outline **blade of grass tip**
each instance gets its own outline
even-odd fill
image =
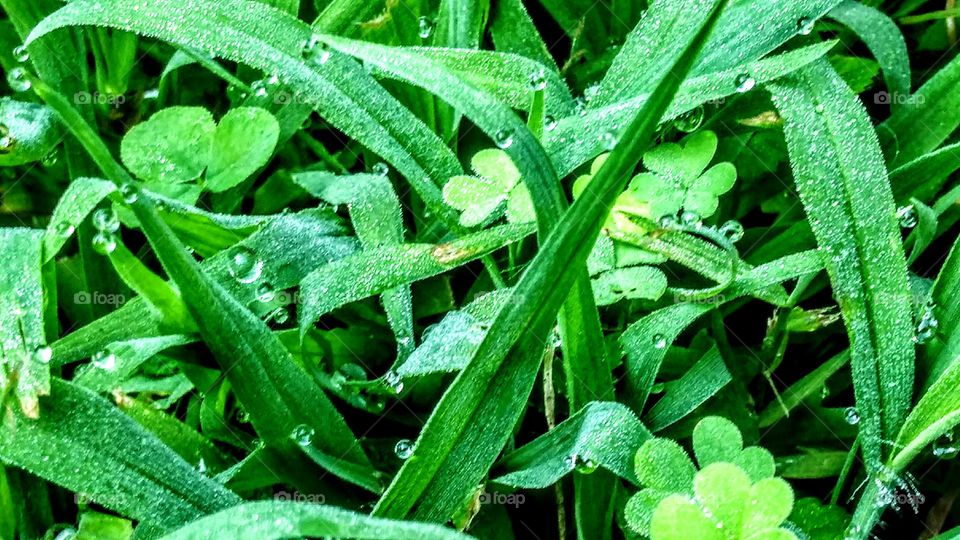
[[[469,453],[453,454],[459,463],[447,463],[461,441],[466,437],[491,385],[499,384],[495,378],[510,355],[531,357],[531,351],[518,350],[517,343],[534,345],[544,337],[546,325],[551,324],[596,239],[609,209],[626,184],[642,153],[651,143],[660,119],[690,68],[726,2],[711,2],[702,26],[680,55],[661,75],[661,80],[645,106],[632,121],[607,161],[581,196],[563,217],[513,291],[507,308],[500,311],[470,362],[444,394],[418,439],[413,456],[407,460],[374,511],[377,516],[404,517],[412,512],[419,518],[446,521],[457,506],[480,481],[506,441],[509,433],[485,433],[489,444],[467,448]],[[452,475],[445,477],[438,473],[448,468]],[[532,354],[542,354],[533,346]],[[486,431],[488,426],[473,426]]]
[[[370,467],[369,462],[346,423],[311,377],[295,362],[274,333],[263,322],[235,300],[224,288],[206,276],[158,213],[153,201],[141,191],[123,168],[116,162],[103,142],[66,99],[39,80],[32,80],[37,94],[60,115],[64,123],[83,145],[108,177],[120,187],[132,187],[139,195],[131,206],[143,230],[164,268],[177,285],[205,341],[219,362],[239,399],[246,407],[255,428],[265,443],[289,455],[291,466],[307,458],[297,450],[290,433],[303,424],[326,436],[314,438],[313,444],[356,465]]]

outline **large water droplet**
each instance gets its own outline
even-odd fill
[[[435,22],[431,18],[424,16],[420,16],[419,21],[418,34],[420,38],[425,39],[430,38],[434,30],[435,26]]]
[[[62,222],[58,223],[55,230],[58,235],[63,238],[67,238],[71,236],[75,231],[75,226],[67,222]]]
[[[374,164],[371,170],[372,174],[384,177],[388,175],[390,170],[388,164],[381,162],[377,162],[379,163]]]
[[[680,218],[681,222],[684,226],[689,227],[699,228],[702,224],[702,219],[700,215],[695,212],[686,210],[681,213]]]
[[[239,282],[246,284],[252,283],[259,279],[262,273],[263,265],[263,261],[257,258],[256,254],[248,248],[242,246],[237,248],[231,253],[228,265],[228,271],[231,276]]]
[[[43,364],[47,364],[51,361],[53,354],[52,349],[48,346],[44,345],[36,348],[32,353],[32,357],[34,361]]]
[[[918,215],[913,205],[907,205],[897,209],[897,216],[900,226],[907,229],[914,228],[918,223]]]
[[[735,84],[736,92],[740,93],[744,93],[749,91],[753,89],[756,85],[756,81],[753,77],[746,73],[742,73],[735,78]]]
[[[744,227],[737,221],[731,220],[726,222],[719,228],[719,232],[728,240],[733,243],[735,243],[742,239],[744,235]]]
[[[531,90],[536,91],[541,91],[545,89],[547,85],[547,81],[545,73],[543,70],[538,70],[530,74],[528,84]]]
[[[304,424],[297,425],[291,433],[291,437],[299,446],[307,446],[311,445],[315,433],[314,429]]]
[[[497,146],[502,149],[507,149],[512,145],[513,141],[513,134],[512,130],[506,129],[501,129],[495,133],[494,141]]]
[[[107,371],[113,371],[116,366],[116,357],[112,352],[104,350],[96,353],[91,358],[93,366],[96,368]]]
[[[106,233],[114,233],[118,231],[120,227],[120,223],[115,212],[112,207],[105,207],[96,210],[92,215],[91,219],[94,227],[99,231]]]
[[[394,371],[390,371],[385,374],[384,379],[385,383],[389,386],[394,393],[399,394],[403,391],[404,385],[402,378],[399,374]]]
[[[7,81],[10,87],[16,92],[23,92],[28,90],[32,87],[32,83],[26,70],[21,67],[15,67],[8,72]]]
[[[274,289],[271,284],[264,282],[259,285],[256,292],[258,300],[263,303],[268,303],[273,301],[276,297],[276,293]]]
[[[92,238],[92,246],[94,251],[102,255],[108,255],[117,249],[117,241],[115,235],[109,232],[100,231]]]
[[[667,341],[666,337],[662,334],[655,334],[652,338],[652,343],[655,349],[664,349],[667,345]]]
[[[307,61],[315,61],[321,64],[326,63],[330,56],[330,51],[327,45],[321,41],[320,36],[316,34],[314,34],[304,42],[302,49],[302,57]]]
[[[613,131],[607,131],[600,135],[601,147],[606,151],[612,151],[616,146],[618,142],[618,137]]]
[[[409,458],[413,454],[415,446],[413,442],[407,439],[402,439],[397,442],[394,448],[394,451],[398,458],[405,460]]]
[[[556,128],[558,123],[555,117],[549,115],[545,115],[543,123],[545,131],[552,131]]]
[[[807,17],[802,17],[797,20],[797,30],[798,34],[805,36],[810,35],[814,27],[815,23],[815,19]]]
[[[0,125],[0,155],[4,154],[8,154],[14,151],[16,144],[16,140],[13,136],[9,135],[5,126]]]
[[[705,110],[703,106],[698,106],[698,107],[680,115],[673,122],[674,126],[680,131],[687,132],[692,132],[697,130],[703,123],[705,116]]]
[[[251,88],[255,96],[260,97],[266,97],[268,94],[267,83],[263,80],[256,80],[251,84]]]
[[[939,459],[953,459],[960,455],[960,447],[955,440],[955,436],[953,432],[949,431],[938,438],[932,445],[932,454]]]
[[[20,63],[24,63],[28,61],[30,57],[29,53],[25,45],[21,45],[13,48],[13,56],[16,61]]]
[[[845,409],[844,417],[846,422],[851,425],[857,425],[860,421],[860,416],[858,410],[854,407],[849,407]]]
[[[134,184],[126,183],[121,185],[119,189],[121,196],[126,203],[131,204],[135,203],[139,197],[139,193],[138,189]]]

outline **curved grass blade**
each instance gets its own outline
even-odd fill
[[[117,189],[113,183],[101,179],[91,178],[77,178],[70,183],[54,210],[44,236],[44,262],[53,259],[75,231],[80,224],[99,203]]]
[[[912,320],[912,300],[907,281],[907,271],[893,199],[877,139],[863,106],[826,61],[820,61],[770,86],[774,101],[784,118],[785,134],[796,185],[818,244],[846,325],[851,345],[851,364],[857,408],[860,416],[861,443],[869,473],[878,475],[883,453],[881,439],[891,440],[898,433],[911,402],[914,354],[912,326],[903,322]]]
[[[620,143],[583,193],[560,221],[514,289],[507,307],[499,312],[485,338],[469,363],[444,394],[417,440],[413,456],[406,461],[375,509],[377,515],[401,517],[411,514],[421,518],[445,521],[451,517],[458,504],[476,487],[507,440],[525,402],[542,355],[545,339],[562,304],[595,243],[603,222],[616,197],[623,189],[643,150],[648,147],[662,113],[668,106],[726,2],[717,2],[709,12],[690,14],[701,19],[702,29],[672,62],[648,103],[624,133]]]
[[[455,213],[443,203],[438,184],[463,171],[452,153],[432,131],[373,80],[367,71],[348,59],[333,54],[326,62],[305,62],[301,56],[302,47],[312,35],[311,28],[295,18],[261,3],[242,0],[157,0],[145,5],[136,0],[80,0],[64,7],[42,21],[31,33],[26,42],[31,43],[58,28],[83,25],[106,26],[168,41],[182,47],[193,47],[212,56],[246,64],[277,76],[282,84],[291,88],[334,126],[380,155],[406,177],[433,213],[450,226],[458,222]],[[172,17],[178,21],[176,25],[167,24]]]
[[[516,54],[538,62],[553,71],[558,71],[556,63],[523,4],[522,0],[504,0],[495,2],[492,8],[490,31],[492,39],[497,50]]]
[[[264,501],[246,503],[196,521],[163,537],[162,540],[190,540],[202,537],[231,538],[237,540],[268,540],[295,537],[328,537],[379,540],[465,540],[473,537],[436,525],[380,519],[326,505],[291,502]]]
[[[907,46],[898,26],[888,17],[877,9],[853,0],[844,0],[829,12],[828,17],[836,20],[854,31],[867,46],[873,54],[883,71],[890,95],[906,97],[910,95],[911,85],[911,76]],[[899,105],[899,99],[890,100],[891,105]]]
[[[635,475],[633,463],[636,451],[651,435],[631,410],[622,404],[613,402],[590,402],[569,418],[535,440],[508,454],[497,465],[504,474],[495,478],[494,482],[521,488],[536,489],[549,487],[570,472],[593,472],[596,467],[603,467],[635,485],[639,484]]]
[[[147,524],[166,530],[180,526],[202,516],[240,503],[239,497],[203,475],[137,423],[96,395],[70,383],[53,378],[50,396],[41,399],[42,416],[38,419],[29,419],[16,412],[0,425],[0,455],[4,460],[77,493],[82,493],[99,504]]]
[[[846,366],[850,358],[849,351],[845,351],[836,355],[824,363],[782,392],[779,400],[774,401],[760,413],[758,425],[762,428],[771,426],[812,395],[821,391],[829,378]]]
[[[681,420],[718,392],[733,379],[726,367],[717,347],[713,345],[680,379],[668,384],[666,393],[650,410],[644,417],[644,421],[651,431],[658,432]]]

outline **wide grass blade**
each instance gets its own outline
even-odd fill
[[[864,42],[873,54],[883,71],[888,91],[894,98],[888,102],[895,107],[911,94],[911,77],[908,50],[902,34],[894,21],[877,9],[853,0],[845,0],[829,12],[828,16],[842,23],[856,33]]]

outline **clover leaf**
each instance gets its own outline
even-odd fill
[[[637,476],[644,488],[629,500],[625,509],[626,521],[632,529],[655,540],[677,540],[691,538],[725,540],[753,539],[794,540],[798,537],[792,532],[781,526],[793,509],[793,491],[787,482],[774,476],[774,459],[769,452],[759,447],[743,447],[741,432],[731,421],[720,417],[707,417],[699,422],[693,431],[693,449],[700,471],[680,445],[670,439],[654,438],[646,441],[637,452],[635,464]]]
[[[475,154],[471,160],[471,165],[476,176],[461,175],[452,177],[443,187],[443,198],[447,204],[461,211],[460,223],[466,227],[474,227],[499,218],[505,211],[508,222],[521,223],[535,220],[535,215],[529,191],[521,181],[521,174],[506,152],[498,149],[485,149]]]
[[[706,170],[715,155],[718,143],[717,137],[712,131],[701,131],[688,136],[680,143],[664,143],[644,153],[643,164],[650,172],[642,172],[633,178],[627,192],[647,206],[647,216],[653,219],[668,215],[676,215],[681,209],[692,212],[703,218],[708,217],[716,211],[718,204],[718,197],[731,189],[736,179],[736,169],[732,163],[722,162]]]

